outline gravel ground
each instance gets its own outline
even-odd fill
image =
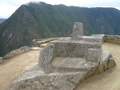
[[[0,64],[0,90],[7,90],[10,85],[13,81],[15,79],[20,75],[26,71],[27,70],[28,70],[34,66],[38,63],[39,54],[40,50],[34,50],[27,52],[15,57],[10,59],[6,59],[3,64]]]
[[[120,45],[113,44],[109,43],[104,43],[103,45],[103,49],[111,52],[115,61],[117,65],[111,69],[106,71],[105,72],[98,75],[92,77],[84,81],[82,84],[78,85],[78,87],[74,90],[120,90]]]

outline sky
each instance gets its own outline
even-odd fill
[[[88,8],[93,7],[113,7],[120,10],[120,0],[0,0],[0,18],[9,18],[22,4],[26,4],[30,2],[43,2],[54,5],[63,4],[69,6],[73,6],[86,7],[90,7]]]

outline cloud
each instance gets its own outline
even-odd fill
[[[0,0],[0,18],[7,18],[13,13],[14,13],[16,9],[20,7],[20,5],[28,3],[32,1],[33,2],[41,2],[39,1],[45,2],[51,4],[63,4],[69,6],[73,6],[88,7],[114,7],[120,10],[120,0],[70,0],[72,1],[68,0]]]
[[[31,1],[29,0],[0,0],[0,18],[8,18],[10,15],[14,13],[16,9],[17,9],[23,4],[29,3]],[[36,1],[40,1],[38,0],[33,0]]]
[[[0,18],[7,18],[15,11],[17,7],[13,6],[9,5],[11,4],[6,4],[6,0],[4,1],[2,0],[0,1]],[[1,1],[2,1],[4,2],[1,3]]]

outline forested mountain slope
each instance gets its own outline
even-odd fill
[[[6,20],[7,19],[4,19],[0,18],[0,24]]]
[[[84,34],[87,35],[104,33],[105,34],[115,34],[120,35],[120,11],[116,9],[112,8],[86,8],[70,6],[60,5],[53,5],[47,4],[43,2],[39,2],[41,3],[28,3],[30,4],[20,6],[12,15],[11,17],[1,24],[0,25],[0,56],[5,54],[12,50],[20,47],[24,45],[31,45],[32,41],[32,39],[37,38],[47,38],[51,37],[68,36],[71,34],[74,22],[82,22],[84,25]]]

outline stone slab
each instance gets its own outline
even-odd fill
[[[87,71],[91,68],[96,66],[96,63],[89,62],[85,62],[87,61],[83,58],[75,58],[65,57],[67,58],[60,57],[56,57],[56,59],[55,57],[52,63],[52,64],[55,68],[59,68],[58,72],[59,71],[60,73],[60,69],[64,69],[62,71],[66,72],[67,71],[71,72],[82,71]]]
[[[23,74],[17,79],[13,82],[9,89],[10,90],[73,90],[86,73],[87,72],[70,72],[62,73],[56,72],[48,74],[44,73],[40,67],[39,66],[35,66],[34,68],[29,71],[28,71]]]

